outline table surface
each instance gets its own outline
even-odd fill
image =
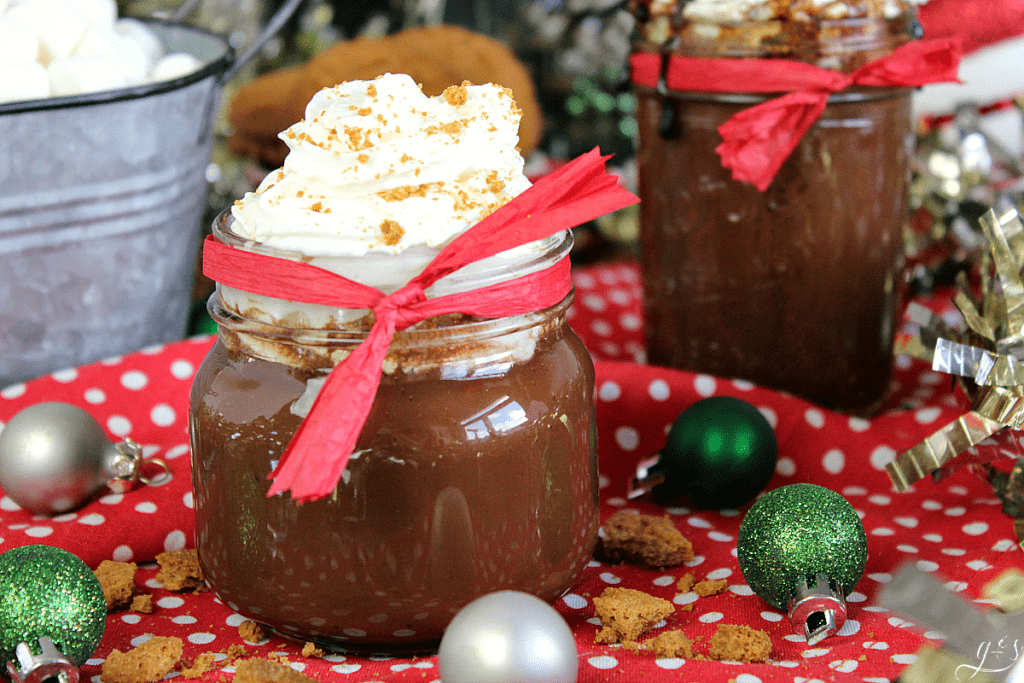
[[[983,587],[1006,570],[1023,564],[1012,524],[985,482],[964,469],[937,483],[926,479],[905,493],[894,492],[883,467],[897,454],[966,412],[948,378],[919,363],[899,357],[891,406],[872,420],[844,416],[748,383],[644,365],[638,270],[631,262],[583,267],[573,273],[577,294],[569,320],[595,357],[602,520],[623,508],[669,517],[695,547],[696,558],[682,567],[661,571],[592,561],[578,582],[554,604],[575,632],[579,656],[579,681],[652,680],[754,683],[773,681],[854,680],[881,682],[897,678],[925,642],[940,644],[941,633],[919,633],[907,621],[875,604],[876,593],[905,561],[938,576],[953,590],[980,603]],[[100,681],[100,664],[113,649],[126,650],[155,635],[174,635],[183,639],[186,659],[242,643],[236,627],[243,620],[209,592],[180,594],[166,591],[153,580],[157,553],[194,546],[186,403],[192,378],[213,340],[207,335],[68,370],[0,390],[0,425],[26,406],[49,400],[67,401],[88,410],[116,441],[127,436],[144,445],[146,455],[165,458],[173,475],[169,483],[98,497],[79,510],[53,518],[28,515],[6,497],[0,498],[0,552],[23,544],[44,543],[71,550],[93,567],[105,559],[139,562],[138,590],[154,595],[153,614],[111,613],[97,652],[83,667],[84,680]],[[864,576],[849,597],[850,616],[840,633],[811,647],[793,633],[785,615],[750,592],[736,562],[736,538],[743,511],[659,507],[646,497],[627,502],[624,485],[638,462],[661,449],[670,422],[694,400],[711,395],[735,395],[756,405],[776,428],[780,458],[769,488],[796,482],[814,482],[842,493],[858,512],[867,531],[869,556]],[[670,659],[593,643],[597,627],[592,600],[608,585],[635,588],[694,608],[677,610],[659,629],[682,629],[702,653],[720,624],[745,624],[769,633],[773,648],[771,661],[765,665]],[[274,637],[246,648],[254,655],[284,654],[295,668],[320,681],[439,681],[436,657],[396,658],[331,655],[321,659],[303,657],[298,646]],[[683,574],[728,581],[725,593],[698,599],[693,593],[677,595],[676,581]],[[206,680],[221,680],[231,666],[208,672]]]

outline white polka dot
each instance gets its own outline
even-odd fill
[[[743,596],[751,596],[754,594],[752,589],[749,586],[741,584],[729,586],[728,590],[732,593],[736,595]]]
[[[197,623],[197,618],[189,615],[180,615],[171,618],[171,622],[181,625],[187,625]]]
[[[164,544],[164,548],[167,552],[182,550],[185,546],[185,534],[179,530],[174,530],[165,537]]]
[[[694,516],[687,519],[687,523],[691,526],[698,528],[709,529],[713,526],[710,522],[700,517]]]
[[[868,500],[873,503],[877,505],[887,505],[891,503],[891,499],[889,496],[882,494],[876,494],[869,497]]]
[[[582,609],[588,605],[586,598],[573,593],[569,593],[562,597],[563,602],[569,607],[575,609]]]
[[[843,471],[845,464],[845,457],[842,451],[838,449],[830,449],[824,456],[822,462],[823,468],[830,473],[837,474]]]
[[[619,317],[619,325],[626,331],[637,331],[642,325],[642,319],[637,315],[630,313],[625,313]]]
[[[228,626],[237,627],[244,622],[248,620],[247,618],[239,614],[232,614],[225,619],[225,622]]]
[[[639,444],[639,434],[635,428],[624,426],[616,429],[614,434],[615,440],[619,447],[623,450],[629,452],[636,450]]]
[[[841,629],[836,634],[840,636],[848,636],[853,635],[859,632],[861,626],[859,621],[854,619],[847,619]]]
[[[104,516],[98,513],[91,513],[78,519],[79,523],[91,526],[98,526],[104,524],[105,520]]]
[[[802,655],[806,658],[810,658],[823,656],[832,650],[829,648],[812,648],[803,651]],[[802,636],[796,636],[793,642],[805,642],[805,638]]]
[[[754,675],[746,673],[741,673],[734,679],[736,683],[762,683],[761,679]]]
[[[706,577],[707,579],[716,580],[727,578],[733,574],[733,570],[729,568],[719,568],[707,573]]]
[[[857,591],[854,591],[849,594],[846,601],[855,603],[867,601],[866,595]]]
[[[588,289],[596,286],[596,280],[590,273],[574,273],[572,278],[575,286],[582,289]]]
[[[921,560],[916,563],[917,568],[925,572],[931,572],[936,571],[939,567],[938,563],[932,561],[926,560]]]
[[[969,493],[968,489],[962,486],[958,485],[950,485],[947,490],[952,493],[959,495],[966,495]]]
[[[967,524],[962,527],[962,531],[966,534],[972,536],[978,536],[983,534],[988,531],[989,525],[984,522],[976,522]]]
[[[941,409],[937,407],[928,407],[919,409],[914,413],[914,417],[917,422],[921,424],[929,424],[935,421],[941,414]]]
[[[951,507],[944,510],[944,514],[948,516],[963,516],[966,512],[966,508],[960,506],[955,507]]]
[[[776,413],[772,408],[766,406],[762,406],[757,408],[773,429],[776,429],[778,425],[778,417]]]
[[[169,596],[160,599],[155,603],[160,607],[167,609],[173,609],[181,607],[184,603],[184,599],[174,596]]]
[[[605,670],[613,668],[618,664],[617,660],[613,657],[609,656],[595,656],[597,657],[592,657],[587,660],[589,664],[595,668]]]
[[[138,624],[141,620],[141,616],[137,614],[126,614],[121,617],[121,619],[124,623],[133,624]]]
[[[112,556],[112,560],[119,562],[128,562],[133,558],[134,554],[133,550],[128,545],[121,545],[114,549]]]
[[[22,382],[17,384],[11,385],[0,390],[0,397],[7,399],[13,399],[22,396],[26,390],[26,385]]]
[[[659,667],[665,669],[672,670],[680,668],[685,663],[685,659],[673,658],[661,658],[655,660],[655,664]]]
[[[53,533],[53,528],[48,526],[31,526],[24,530],[25,535],[35,538],[43,538],[49,536]]]
[[[99,503],[106,505],[116,505],[123,501],[125,495],[121,493],[110,493],[99,498]]]
[[[200,645],[207,644],[215,640],[215,635],[206,632],[191,633],[187,638],[189,642]]]
[[[906,544],[899,544],[896,549],[906,553],[917,553],[919,552],[918,548],[912,545]]]
[[[819,429],[823,427],[825,423],[825,419],[824,414],[819,410],[810,408],[805,411],[804,417],[807,424],[814,428]]]
[[[920,522],[916,518],[910,517],[897,517],[893,520],[898,524],[907,528],[916,528]]]
[[[157,512],[157,507],[154,503],[146,501],[138,503],[135,507],[135,511],[145,514],[151,514]]]
[[[917,659],[917,654],[898,654],[892,656],[892,659],[895,663],[903,665],[909,665],[915,663]]]
[[[604,381],[601,385],[598,391],[599,398],[604,401],[613,401],[619,398],[622,394],[621,388],[615,381]]]
[[[698,375],[694,381],[694,387],[698,394],[704,397],[708,397],[714,394],[717,388],[717,383],[714,377],[706,375]]]
[[[182,380],[190,379],[194,373],[194,366],[188,360],[179,359],[172,362],[169,368],[171,374],[174,378]]]
[[[673,603],[680,605],[685,605],[690,604],[696,601],[700,597],[695,593],[689,592],[676,595],[672,600]]]
[[[648,388],[648,393],[654,400],[661,401],[667,400],[670,396],[670,389],[668,384],[662,379],[656,379],[651,382]]]
[[[146,374],[137,370],[130,370],[121,375],[120,381],[123,386],[128,389],[137,391],[145,388],[148,383],[148,378]]]
[[[52,376],[55,381],[62,383],[69,383],[78,378],[78,371],[74,368],[68,368],[53,373]]]
[[[595,312],[601,312],[607,309],[607,303],[602,296],[595,294],[587,294],[581,298],[581,304],[588,309]]]
[[[781,457],[776,462],[776,471],[780,476],[791,477],[796,473],[796,464],[793,459],[786,457]]]
[[[856,417],[850,417],[848,420],[848,426],[851,431],[856,432],[863,432],[870,428],[870,422],[864,418]]]
[[[151,420],[156,426],[163,427],[167,427],[173,425],[177,417],[176,413],[172,407],[166,404],[158,404],[151,409],[150,416]]]
[[[332,671],[343,674],[348,674],[356,672],[361,669],[361,664],[356,664],[345,663],[343,664],[338,664],[331,667]]]
[[[676,577],[669,575],[658,577],[652,580],[652,584],[660,586],[666,586],[671,585],[676,582]]]
[[[717,612],[710,612],[703,614],[698,617],[699,621],[706,623],[714,623],[721,620],[724,616],[724,614]]]
[[[96,388],[90,388],[84,392],[84,397],[87,402],[94,405],[100,404],[106,401],[106,394],[102,389]]]
[[[878,583],[890,583],[892,580],[892,575],[888,573],[872,573],[867,576]]]
[[[889,648],[889,646],[886,642],[876,641],[866,641],[862,644],[865,649],[880,650],[885,650]]]
[[[596,334],[603,337],[607,337],[611,335],[613,331],[612,325],[603,320],[597,319],[592,321],[590,326],[592,331]]]
[[[886,465],[894,459],[896,455],[896,451],[888,446],[883,445],[875,448],[870,455],[870,461],[872,466],[877,470],[883,471],[886,469]]]
[[[183,496],[182,501],[184,506],[188,509],[194,509],[194,497],[192,491],[187,491]]]
[[[736,388],[742,391],[751,391],[755,385],[751,382],[747,380],[738,379],[734,379],[731,383]]]
[[[410,629],[399,629],[392,632],[392,635],[398,637],[409,637],[417,634],[415,631]]]
[[[895,533],[892,529],[884,527],[879,527],[872,530],[870,534],[877,536],[891,536]]]
[[[992,568],[992,565],[988,563],[984,560],[973,560],[966,563],[967,567],[975,571],[983,571]]]
[[[180,444],[171,448],[165,453],[164,458],[166,460],[173,460],[183,455],[187,455],[189,452],[189,444]]]
[[[1008,539],[1002,539],[992,546],[992,550],[999,552],[1005,552],[1014,548],[1017,547],[1018,544],[1012,540]]]
[[[921,502],[921,507],[927,510],[936,511],[942,509],[942,504],[937,501],[927,499]]]
[[[940,551],[944,554],[950,556],[962,556],[966,554],[966,550],[957,548],[944,548]]]
[[[125,437],[131,432],[132,428],[131,422],[126,417],[119,415],[114,415],[108,418],[106,425],[110,432],[119,437]]]
[[[784,617],[776,612],[762,611],[760,615],[764,620],[775,623],[781,621]]]
[[[857,669],[859,663],[855,660],[838,660],[829,663],[830,668],[841,673],[850,673]]]
[[[715,541],[722,542],[730,542],[734,539],[731,535],[718,531],[713,531],[708,534],[708,538]]]
[[[616,584],[620,583],[622,579],[614,574],[609,572],[605,572],[600,574],[600,578],[606,583],[612,584]]]

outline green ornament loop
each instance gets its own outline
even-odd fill
[[[48,545],[30,545],[13,548],[0,555],[0,663],[16,660],[15,648],[24,641],[34,653],[39,654],[38,638],[45,636],[50,638],[58,650],[80,666],[92,655],[99,643],[106,625],[106,605],[100,582],[84,561],[69,552]]]
[[[737,543],[739,565],[746,582],[754,592],[775,608],[786,611],[788,602],[794,597],[797,586],[817,573],[824,573],[842,587],[845,595],[853,590],[863,573],[867,557],[867,541],[863,524],[849,502],[839,494],[818,485],[799,483],[778,488],[762,496],[748,511],[740,526]]]

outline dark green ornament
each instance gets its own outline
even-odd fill
[[[651,468],[652,473],[664,473],[665,481],[653,488],[655,496],[663,500],[685,495],[698,507],[716,509],[737,507],[751,500],[764,490],[774,472],[778,451],[776,436],[767,420],[753,405],[740,399],[726,396],[715,396],[697,401],[681,413],[672,425],[657,465]]]
[[[787,611],[798,632],[803,633],[811,645],[839,630],[846,617],[845,597],[856,585],[863,573],[867,557],[867,541],[863,525],[850,503],[838,493],[814,484],[798,483],[778,488],[762,496],[747,512],[740,526],[737,542],[739,566],[748,585],[754,592],[775,608]]]
[[[48,637],[60,652],[81,666],[96,649],[104,632],[107,611],[102,589],[96,576],[80,558],[59,548],[43,545],[30,545],[13,548],[0,555],[0,664],[16,660],[16,649],[19,643],[27,643],[32,652],[39,653],[38,639]]]

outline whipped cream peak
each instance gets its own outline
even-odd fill
[[[305,118],[279,135],[291,149],[282,168],[269,174],[255,191],[247,194],[231,209],[235,222],[231,230],[246,239],[311,256],[361,256],[368,253],[399,254],[411,248],[440,248],[531,185],[523,173],[524,160],[517,150],[520,113],[509,90],[493,84],[451,86],[441,95],[427,98],[409,75],[386,74],[370,81],[352,81],[319,91],[306,106]]]

